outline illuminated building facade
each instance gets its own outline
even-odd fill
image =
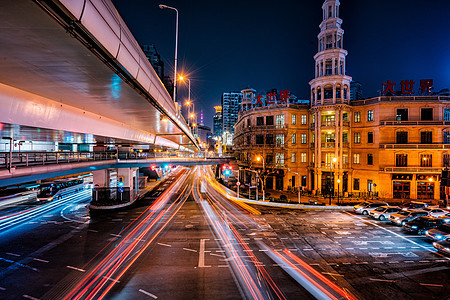
[[[310,81],[311,93],[311,105],[299,105],[287,103],[261,107],[249,106],[245,100],[236,124],[235,145],[239,166],[258,170],[262,168],[262,161],[256,161],[257,156],[264,157],[265,166],[272,174],[265,187],[285,190],[300,186],[313,194],[370,197],[375,193],[382,199],[440,199],[440,177],[443,167],[450,167],[450,97],[443,95],[409,96],[385,96],[359,100],[350,100],[350,87],[351,77],[345,75],[345,60],[347,53],[343,48],[343,38],[342,21],[339,17],[339,0],[326,0],[323,5],[323,20],[320,26],[318,52],[315,56],[315,78]]]

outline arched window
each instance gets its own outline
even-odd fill
[[[338,84],[336,86],[336,94],[335,98],[337,99],[341,99],[341,86],[342,85]]]
[[[443,131],[443,143],[446,144],[450,144],[450,129],[447,129]]]

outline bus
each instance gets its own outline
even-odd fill
[[[26,186],[7,188],[0,188],[0,208],[8,206],[21,204],[34,201],[36,200],[36,191],[34,188],[38,186]]]
[[[37,195],[37,201],[50,201],[54,199],[60,199],[66,195],[75,193],[85,188],[84,184],[84,180],[79,178],[71,178],[65,179],[58,180],[51,182],[46,182],[41,184]]]

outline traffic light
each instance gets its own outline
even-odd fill
[[[232,166],[228,165],[224,165],[222,166],[223,174],[227,176],[231,175]]]
[[[124,177],[122,176],[120,176],[118,182],[118,187],[123,187],[124,185]]]
[[[156,169],[156,165],[152,165],[151,168],[151,170],[155,170]]]

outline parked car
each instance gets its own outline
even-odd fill
[[[397,213],[392,214],[389,216],[389,220],[394,224],[399,226],[403,226],[405,223],[413,220],[418,217],[424,216],[428,216],[428,212],[427,212],[423,210],[409,210],[411,211],[406,210],[402,210]]]
[[[437,251],[446,255],[450,255],[450,238],[448,238],[442,241],[434,242],[433,243],[433,247],[438,250]]]
[[[422,209],[428,212],[429,216],[436,217],[442,216],[447,214],[449,212],[439,208],[431,208],[429,207]]]
[[[427,204],[423,202],[412,201],[410,202],[405,204],[401,206],[402,208],[402,210],[421,209],[428,207],[428,204]]]
[[[444,220],[444,223],[450,223],[450,213],[448,213],[446,214],[437,218],[442,219]]]
[[[419,217],[415,219],[412,221],[406,223],[403,227],[404,231],[416,233],[420,235],[425,233],[425,231],[435,228],[443,224],[444,223],[442,219],[439,219],[428,216],[424,216],[426,217]]]
[[[450,238],[450,224],[445,223],[434,229],[427,230],[425,233],[427,239],[434,241],[439,241],[444,240],[448,238]]]
[[[373,218],[378,220],[383,221],[390,218],[389,217],[390,215],[398,212],[401,211],[401,208],[397,206],[382,206],[370,211],[369,215]]]
[[[381,206],[389,206],[389,204],[388,203],[374,202],[363,202],[354,206],[354,209],[353,209],[356,214],[368,215],[370,211]]]

